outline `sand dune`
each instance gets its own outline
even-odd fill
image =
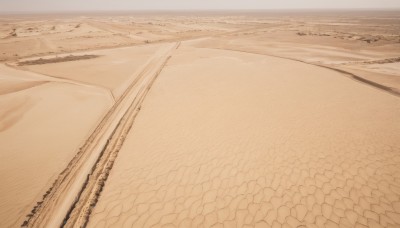
[[[97,124],[99,119],[110,106],[112,101],[106,91],[91,87],[83,88],[77,85],[57,80],[53,80],[49,77],[14,69],[1,65],[0,70],[1,90],[0,103],[0,115],[1,175],[0,198],[1,203],[0,212],[0,227],[20,226],[32,207],[38,201],[51,185],[55,178],[64,168],[84,139]]]
[[[121,12],[48,15],[0,15],[0,227],[220,227],[400,227],[400,79],[399,63],[400,49],[400,14],[395,11],[358,11],[296,12],[273,11],[233,12]]]
[[[34,81],[16,82],[10,81],[12,82],[2,82],[2,83],[0,87],[0,95],[16,92],[27,89],[47,83],[43,81]]]
[[[8,91],[0,90],[5,93],[0,96],[0,142],[1,148],[0,171],[0,178],[2,182],[0,186],[0,226],[5,227],[21,225],[26,215],[47,190],[58,175],[74,155],[76,150],[96,125],[99,119],[111,105],[110,96],[101,89],[91,88],[81,88],[76,85],[57,82],[29,81],[16,81],[5,85]]]

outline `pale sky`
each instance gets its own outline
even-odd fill
[[[0,11],[73,11],[77,10],[81,11],[100,10],[141,10],[145,9],[150,10],[185,10],[228,9],[313,9],[317,8],[330,9],[345,8],[349,9],[366,8],[387,8],[391,9],[400,8],[400,0],[0,0]]]

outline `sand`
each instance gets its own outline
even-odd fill
[[[261,11],[243,12],[118,12],[35,15],[0,15],[0,204],[0,227],[152,227],[170,226],[177,227],[282,227],[398,227],[400,223],[400,99],[400,14],[395,11],[323,11],[307,12]]]
[[[400,128],[400,104],[397,97],[356,82],[333,71],[288,60],[230,51],[206,49],[195,49],[181,45],[180,51],[173,57],[153,87],[122,149],[87,227],[150,227],[154,226],[205,227],[221,226],[232,227],[264,227],[285,225],[291,227],[354,226],[359,223],[369,227],[379,224],[385,227],[399,225],[399,207],[398,168],[400,144],[399,138]]]
[[[45,64],[26,66],[23,67],[30,71],[48,75],[59,78],[69,79],[103,87],[111,91],[115,99],[118,99],[125,90],[129,82],[133,80],[132,76],[137,74],[138,69],[148,61],[153,54],[159,50],[165,48],[165,45],[161,44],[154,44],[156,45],[137,46],[133,47],[110,49],[112,50],[102,50],[91,52],[80,53],[80,55],[95,55],[100,57],[83,61],[72,61],[49,64]]]
[[[22,81],[15,80],[6,84],[9,91],[4,91],[0,98],[0,120],[1,169],[0,174],[1,183],[0,188],[0,227],[21,225],[26,215],[32,208],[36,201],[40,200],[43,194],[76,153],[75,151],[98,123],[99,119],[111,105],[112,101],[107,93],[101,89],[90,87],[84,87],[66,83],[50,81]],[[15,74],[23,75],[23,73],[7,69]],[[4,76],[13,77],[8,74]]]

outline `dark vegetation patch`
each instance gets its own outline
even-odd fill
[[[400,62],[400,57],[395,57],[397,58],[391,58],[380,60],[366,61],[362,63],[371,64],[380,64],[393,63]]]
[[[67,55],[69,56],[58,57],[46,59],[41,58],[33,60],[31,60],[20,62],[18,64],[19,66],[28,65],[38,65],[52,63],[66,62],[70,61],[74,61],[90,59],[96,58],[101,56],[97,55],[79,55],[81,56]]]

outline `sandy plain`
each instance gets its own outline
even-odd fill
[[[400,15],[397,11],[291,12],[256,11],[250,12],[166,12],[149,13],[128,12],[51,15],[0,15],[0,227],[164,227],[284,227],[398,227],[400,222]]]

